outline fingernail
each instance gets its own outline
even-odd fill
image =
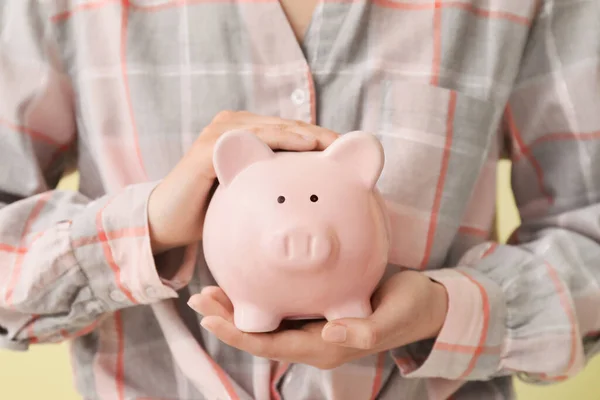
[[[207,323],[204,317],[200,322],[201,326],[207,330],[212,333],[214,331],[211,328],[210,324],[208,321]]]
[[[339,325],[331,325],[328,327],[326,327],[323,333],[323,339],[330,342],[337,343],[342,343],[346,341],[347,336],[347,332],[346,327]]]
[[[188,306],[192,309],[200,314],[202,314],[197,310],[197,306],[196,303],[195,305],[193,300],[189,300],[187,303]]]

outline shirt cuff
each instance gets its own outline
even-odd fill
[[[158,182],[130,186],[113,196],[106,196],[89,205],[82,214],[72,221],[69,231],[70,241],[75,259],[86,276],[94,296],[106,311],[118,309],[137,304],[148,304],[178,296],[176,291],[188,284],[193,274],[196,258],[197,243],[182,249],[175,249],[156,257],[152,253],[147,215],[148,199]],[[168,272],[168,279],[161,276],[158,271]]]
[[[27,323],[31,321],[32,317],[28,315],[20,313],[7,311],[0,308],[0,320],[2,323],[0,326],[0,349],[4,349],[16,351],[26,351],[28,348],[28,343],[26,342],[16,340],[15,333],[20,331]]]
[[[424,360],[398,365],[403,376],[410,378],[441,378],[449,380],[475,380],[488,379],[499,370],[502,348],[506,329],[505,324],[506,308],[503,294],[499,286],[487,278],[468,268],[456,268],[431,271],[425,271],[426,275],[446,288],[449,301],[446,319],[438,337],[434,340],[428,355]]]

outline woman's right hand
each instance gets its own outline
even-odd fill
[[[210,191],[214,183],[216,176],[213,166],[213,149],[218,137],[231,130],[246,130],[254,133],[274,150],[302,151],[323,150],[333,142],[338,136],[335,132],[313,125],[301,122],[273,117],[260,116],[249,112],[239,112],[225,111],[218,114],[202,132],[187,153],[175,167],[155,189],[150,196],[148,207],[148,215],[151,241],[154,255],[173,248],[189,245],[201,239],[204,217]]]

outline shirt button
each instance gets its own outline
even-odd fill
[[[299,105],[303,104],[306,100],[306,95],[304,90],[300,89],[295,89],[297,90],[294,90],[291,96],[291,99],[294,104]]]
[[[102,310],[98,304],[91,302],[85,306],[86,312],[88,314],[94,315],[99,314],[103,311]]]
[[[120,303],[125,302],[126,298],[124,294],[121,291],[117,290],[113,290],[110,294],[110,298],[114,301]]]
[[[152,299],[158,298],[158,294],[157,290],[153,287],[148,287],[145,291],[146,295],[150,298],[154,298]]]

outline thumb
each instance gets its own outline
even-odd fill
[[[367,350],[374,349],[378,344],[380,337],[377,327],[374,321],[370,319],[359,319],[349,318],[347,319],[341,319],[329,322],[324,327],[322,331],[322,339],[327,342],[336,344],[347,347]]]

